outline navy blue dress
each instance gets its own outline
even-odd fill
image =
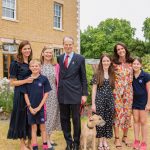
[[[21,89],[22,89],[22,86],[16,86],[14,89],[14,95],[13,108],[10,121],[10,124],[7,137],[9,139],[16,139],[20,138],[26,139],[26,137],[31,138],[31,129],[29,125],[28,126],[27,117],[27,110],[26,103],[24,99],[24,95]],[[10,78],[16,78],[18,80],[22,80],[26,78],[31,75],[31,71],[29,69],[29,65],[25,63],[20,63],[16,61],[13,61],[10,66]]]
[[[132,81],[133,89],[133,100],[132,109],[145,110],[145,107],[147,103],[148,96],[146,87],[146,83],[150,81],[150,74],[147,73],[142,70],[140,74],[137,78],[133,77],[133,83]]]

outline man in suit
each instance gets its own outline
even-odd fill
[[[64,54],[59,56],[58,60],[60,67],[60,76],[58,90],[58,99],[60,106],[60,112],[61,124],[64,135],[67,145],[66,150],[79,150],[80,138],[81,129],[80,114],[80,107],[81,103],[85,103],[87,98],[88,93],[87,88],[87,81],[86,76],[85,61],[84,57],[80,55],[73,52],[74,41],[72,37],[67,36],[63,38],[63,43],[65,52]],[[72,139],[71,132],[71,124],[70,119],[72,116],[73,128],[73,137]]]

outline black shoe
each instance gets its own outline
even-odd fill
[[[70,145],[68,144],[65,150],[72,150],[72,145]]]
[[[79,150],[79,145],[75,144],[74,143],[73,150]]]

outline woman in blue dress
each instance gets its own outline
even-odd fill
[[[30,43],[27,41],[22,41],[19,46],[17,57],[17,60],[12,62],[10,66],[10,83],[13,87],[14,85],[14,95],[13,108],[10,121],[10,124],[7,137],[9,139],[17,139],[19,138],[21,143],[20,148],[22,150],[28,150],[28,149],[25,144],[25,140],[28,136],[29,139],[31,139],[31,134],[30,127],[27,122],[27,110],[26,103],[24,99],[24,95],[22,91],[21,90],[23,85],[27,83],[32,83],[33,79],[34,78],[28,77],[31,75],[31,71],[29,69],[29,63],[32,58],[32,51]]]

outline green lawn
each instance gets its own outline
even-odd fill
[[[19,150],[19,140],[9,140],[6,138],[9,122],[10,121],[0,121],[0,150]],[[62,132],[56,132],[53,136],[53,140],[58,144],[55,148],[55,150],[65,150],[65,142],[63,137]],[[149,121],[148,134],[148,138],[149,136],[148,140],[149,144],[148,142],[148,149],[146,150],[150,150],[150,118],[149,116]],[[109,141],[109,142],[111,149],[111,150],[115,150],[115,147],[113,143],[114,142],[114,138]],[[133,138],[133,129],[132,127],[129,131],[129,138],[132,142]],[[124,144],[123,146],[123,150],[132,150],[132,148],[127,148]],[[41,138],[39,138],[39,145],[41,145]]]

